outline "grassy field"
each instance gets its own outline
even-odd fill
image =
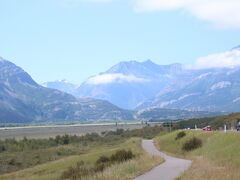
[[[141,129],[126,130],[122,129],[118,129],[115,131],[105,131],[100,134],[95,133],[87,134],[82,136],[70,135],[56,136],[55,138],[41,139],[32,139],[24,138],[20,140],[10,139],[0,140],[0,175],[13,172],[32,167],[71,156],[78,155],[87,154],[94,149],[99,149],[99,147],[106,147],[106,151],[109,147],[113,147],[122,143],[132,138],[152,138],[159,134],[164,129],[160,126],[155,126],[153,127],[145,127]]]
[[[85,153],[88,147],[72,145],[68,145],[66,146],[52,147],[43,149],[31,150],[26,150],[19,152],[12,152],[0,153],[0,163],[1,165],[0,170],[0,174],[8,173],[27,168],[32,167],[36,165],[43,164],[47,162],[56,160],[69,156],[73,155],[77,155]]]
[[[175,139],[179,131],[175,131],[175,132],[156,137],[155,140],[156,145],[164,151],[175,156],[183,157],[187,159],[192,159],[193,163],[192,167],[182,175],[181,179],[189,179],[193,180],[206,179],[214,179],[223,180],[227,179],[236,180],[240,179],[240,134],[236,133],[211,132],[195,131],[185,131],[187,135],[178,140]],[[202,140],[202,147],[189,152],[183,150],[182,148],[184,143],[194,137]]]
[[[78,162],[83,161],[87,164],[94,164],[99,157],[103,155],[109,156],[115,152],[120,149],[132,150],[132,152],[137,156],[132,160],[117,164],[111,166],[104,170],[103,172],[94,174],[90,176],[85,177],[84,179],[97,179],[101,180],[111,179],[118,180],[130,179],[145,172],[153,167],[157,164],[161,163],[162,159],[154,157],[149,156],[142,150],[141,145],[141,138],[132,138],[122,143],[110,145],[111,144],[100,145],[96,147],[90,149],[82,155],[77,155],[71,156],[47,163],[40,165],[27,169],[11,173],[0,176],[1,180],[9,179],[28,180],[40,179],[44,180],[55,179],[61,179],[61,174],[65,171],[70,167],[76,165]]]

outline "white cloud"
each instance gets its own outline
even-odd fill
[[[229,68],[233,68],[237,66],[240,66],[240,50],[238,49],[234,50],[221,53],[209,55],[205,57],[198,58],[194,64],[189,66],[191,67],[190,68],[200,69],[217,68],[225,68],[223,67]]]
[[[111,0],[62,0],[58,1],[60,0],[54,0],[57,1],[61,6],[70,8],[74,7],[78,7],[84,3],[86,4],[87,3],[96,3],[94,4],[100,3],[98,4],[103,3],[109,3],[113,1]]]
[[[103,74],[95,76],[89,79],[88,78],[87,84],[95,85],[106,84],[112,83],[114,82],[118,83],[125,82],[135,82],[142,83],[140,82],[145,82],[148,80],[141,78],[139,78],[133,75],[125,75],[120,73],[117,73],[113,74]]]
[[[91,3],[89,2],[100,3],[105,3],[112,2],[112,0],[74,0],[76,1],[87,2]]]
[[[64,0],[65,2],[70,3],[83,3],[81,2],[88,3],[103,3],[110,2],[113,0]]]
[[[218,26],[229,27],[240,28],[240,0],[136,0],[135,9],[139,12],[151,11],[164,10],[176,10],[181,9],[186,11],[190,13],[200,19],[213,23]]]

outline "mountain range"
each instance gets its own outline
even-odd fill
[[[19,67],[9,61],[0,58],[0,123],[28,123],[51,122],[93,121],[150,120],[185,119],[195,117],[216,116],[216,115],[240,111],[240,64],[238,64],[240,59],[240,48],[238,47],[225,53],[208,57],[206,62],[200,60],[200,65],[213,65],[212,61],[218,62],[223,62],[227,59],[228,66],[226,67],[217,63],[214,67],[200,68],[180,64],[160,65],[156,64],[150,60],[142,62],[134,61],[128,61],[120,62],[104,72],[89,78],[80,85],[75,85],[65,80],[44,83],[40,85],[33,80],[29,74]]]
[[[14,64],[0,57],[0,123],[22,123],[43,122],[66,121],[92,121],[115,120],[123,120],[133,119],[132,111],[124,110],[106,101],[87,98],[82,99],[78,99],[71,95],[57,90],[44,87],[36,83],[27,72]]]
[[[235,60],[240,60],[240,48],[236,47],[229,51],[216,56],[209,56],[205,65],[211,65],[212,61],[219,62],[215,67],[199,68],[186,66],[181,64],[159,65],[154,63],[150,60],[142,62],[133,61],[121,62],[115,65],[108,70],[95,76],[90,77],[87,81],[83,82],[78,88],[74,88],[74,92],[72,94],[77,97],[84,98],[88,97],[106,100],[124,109],[138,110],[142,111],[152,109],[178,109],[190,111],[230,112],[236,112],[240,111],[240,64],[236,65]],[[227,67],[222,66],[221,62],[225,62],[226,59],[229,62]]]

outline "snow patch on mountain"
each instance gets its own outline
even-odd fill
[[[159,107],[162,108],[166,107],[167,106],[175,103],[179,101],[184,100],[184,99],[189,97],[198,95],[200,93],[193,93],[189,94],[186,94],[182,96],[177,99],[173,99],[169,101],[160,102]]]
[[[197,80],[202,79],[212,74],[211,72],[207,73],[202,74],[195,79],[199,79]]]
[[[192,94],[187,94],[182,96],[178,98],[179,101],[191,96],[195,96],[199,94],[200,93],[190,93]]]
[[[237,101],[240,101],[240,97],[239,97],[235,99],[234,98],[233,103],[239,102]]]
[[[161,102],[159,106],[161,108],[163,108],[176,102],[178,101],[176,100],[171,100],[169,101]]]
[[[133,75],[126,75],[119,73],[115,73],[111,74],[101,74],[93,77],[89,79],[88,78],[87,84],[93,85],[97,85],[113,83],[131,82],[140,83],[147,82],[148,80],[146,79],[137,77]]]
[[[219,89],[227,88],[227,87],[231,86],[232,83],[228,81],[221,81],[223,82],[219,82],[213,85],[212,85],[210,89],[213,91]]]

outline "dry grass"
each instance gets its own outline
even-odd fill
[[[238,180],[240,179],[240,175],[239,168],[228,166],[230,165],[220,166],[206,158],[202,157],[196,157],[193,159],[193,163],[191,168],[183,174],[181,178],[178,179],[185,180],[197,180],[201,179],[214,180]]]

